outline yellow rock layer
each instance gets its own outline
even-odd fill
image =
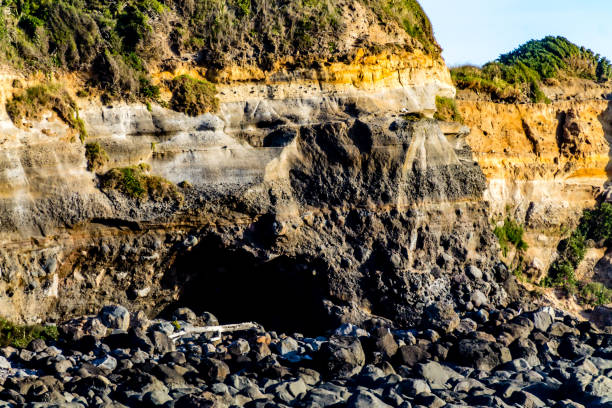
[[[467,139],[476,157],[488,178],[497,178],[511,176],[513,180],[560,179],[581,177],[596,178],[606,181],[606,167],[608,163],[610,147],[604,129],[612,116],[608,101],[594,100],[578,102],[571,101],[548,104],[532,104],[516,105],[487,102],[457,101],[457,105],[471,131]],[[569,134],[563,127],[569,123],[577,129],[576,136]],[[564,147],[572,143],[572,136],[577,147],[574,152],[565,152]],[[564,135],[570,139],[564,143],[562,139]]]
[[[271,70],[265,71],[254,65],[237,65],[228,67],[211,75],[218,84],[221,102],[233,101],[234,97],[224,97],[228,90],[234,89],[242,84],[249,84],[264,87],[289,85],[295,88],[303,85],[301,96],[307,96],[308,88],[326,92],[345,91],[352,89],[363,90],[391,89],[425,84],[434,82],[452,88],[452,83],[449,72],[443,60],[426,54],[419,50],[409,52],[405,50],[387,50],[371,56],[361,48],[349,62],[315,61],[307,67],[295,67],[295,61],[288,59],[277,61]],[[177,67],[173,72],[166,71],[153,74],[156,83],[171,79],[178,75],[186,74],[201,78],[207,75],[205,71],[187,67]],[[239,100],[245,97],[239,92]]]

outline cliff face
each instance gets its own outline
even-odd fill
[[[577,90],[570,86],[568,95],[572,100],[554,102],[550,104],[501,104],[489,102],[463,100],[458,102],[458,107],[471,131],[467,138],[476,158],[487,178],[488,187],[485,196],[498,220],[507,213],[525,223],[527,230],[526,238],[530,246],[526,256],[532,263],[532,274],[539,279],[555,256],[555,251],[559,240],[575,227],[583,209],[594,206],[596,197],[605,192],[605,186],[609,178],[610,147],[612,112],[609,101],[601,99],[607,88],[598,92],[600,99],[583,99],[576,96]],[[587,91],[592,92],[593,85]]]
[[[71,130],[52,114],[18,129],[2,110],[1,204],[2,272],[0,306],[10,318],[23,320],[58,319],[96,309],[101,303],[118,302],[155,314],[170,304],[183,303],[198,309],[208,309],[229,320],[255,317],[274,326],[301,319],[303,326],[321,324],[321,318],[360,320],[372,312],[405,323],[418,323],[423,308],[435,300],[448,299],[464,308],[476,288],[496,303],[508,302],[508,292],[495,281],[507,281],[503,271],[494,271],[493,239],[481,195],[485,187],[484,175],[473,161],[462,129],[446,126],[446,135],[434,119],[412,121],[397,114],[402,110],[432,115],[436,95],[453,96],[454,90],[443,61],[417,51],[368,55],[358,52],[351,63],[320,64],[320,68],[255,72],[229,68],[219,89],[220,113],[189,117],[154,105],[150,111],[142,104],[101,105],[79,99],[80,113],[88,132],[87,142],[98,142],[110,158],[103,169],[147,163],[151,173],[180,184],[181,199],[169,197],[162,201],[133,199],[113,190],[101,190],[99,176],[87,171],[84,147]],[[484,278],[471,280],[463,272],[469,263],[484,269]],[[3,76],[4,103],[14,76]],[[181,72],[155,74],[160,78]],[[505,289],[513,290],[509,279]]]

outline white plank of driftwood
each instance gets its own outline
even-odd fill
[[[251,322],[246,322],[244,323],[232,324],[224,325],[201,327],[192,327],[186,328],[176,333],[171,334],[169,337],[173,340],[175,340],[189,334],[200,333],[216,333],[220,334],[226,332],[241,331],[261,327],[255,323]]]

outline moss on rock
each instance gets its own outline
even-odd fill
[[[148,165],[144,164],[139,165],[112,169],[100,176],[100,185],[103,190],[115,190],[128,197],[135,200],[168,201],[183,202],[183,197],[176,185],[161,177],[148,174],[150,169]]]
[[[172,93],[172,98],[169,104],[173,110],[184,113],[191,116],[197,116],[204,113],[212,112],[216,112],[219,106],[219,102],[216,96],[216,89],[215,85],[205,80],[201,80],[193,78],[187,75],[182,75],[171,81],[170,86]]]
[[[55,112],[57,116],[71,127],[79,132],[82,141],[87,135],[84,123],[79,117],[76,103],[64,88],[57,84],[41,84],[26,89],[14,96],[6,102],[6,109],[9,116],[16,126],[23,127],[24,119],[31,120],[41,120],[43,112],[50,111]]]

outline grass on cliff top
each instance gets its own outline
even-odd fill
[[[3,318],[0,318],[0,347],[11,346],[19,348],[26,348],[32,340],[38,339],[42,339],[46,341],[58,339],[59,334],[56,326],[28,325],[17,325]]]
[[[566,77],[575,77],[604,82],[612,79],[612,65],[608,59],[599,55],[588,49],[575,45],[563,37],[548,36],[540,40],[529,41],[510,53],[501,55],[497,60],[486,64],[481,68],[470,66],[464,66],[451,69],[452,78],[459,89],[470,89],[480,93],[489,94],[495,101],[516,102],[522,102],[529,101],[537,103],[549,101],[541,90],[542,83],[555,78]]]
[[[89,85],[101,89],[108,100],[119,98],[149,101],[159,98],[160,89],[152,84],[151,67],[165,64],[175,56],[177,60],[187,55],[198,55],[193,64],[205,67],[213,79],[215,71],[230,64],[250,63],[268,70],[275,61],[288,57],[308,61],[318,58],[332,58],[337,52],[337,40],[349,29],[342,6],[349,3],[327,0],[127,0],[117,1],[95,0],[5,0],[0,3],[0,62],[26,72],[40,71],[50,74],[60,70],[81,72],[91,77]],[[439,55],[440,49],[435,40],[430,21],[416,0],[357,0],[374,12],[378,19],[373,24],[396,22],[428,52]],[[356,46],[367,48],[370,44],[366,41]]]
[[[23,119],[34,120],[41,120],[43,112],[50,111],[55,112],[60,119],[79,132],[82,140],[87,136],[83,121],[79,118],[77,106],[75,102],[67,92],[67,91],[57,84],[42,84],[36,86],[30,87],[14,96],[6,102],[6,109],[9,116],[16,126],[23,127]]]
[[[178,190],[177,186],[162,177],[147,174],[150,169],[148,165],[144,164],[139,164],[141,165],[112,169],[100,176],[100,184],[102,189],[111,190],[115,190],[132,199],[139,200],[149,200],[157,202],[164,201],[171,201],[179,203],[183,202],[183,196]]]
[[[25,72],[42,71],[50,74],[60,69],[94,74],[92,83],[113,95],[128,98],[140,97],[145,98],[155,92],[146,69],[146,61],[157,55],[157,46],[153,39],[154,32],[152,23],[167,11],[167,7],[157,0],[128,0],[117,2],[94,0],[3,0],[0,5],[0,62]]]
[[[569,237],[561,241],[557,249],[558,255],[557,260],[550,266],[547,277],[540,282],[541,286],[563,288],[569,294],[576,295],[580,302],[591,305],[609,304],[612,299],[612,290],[600,283],[592,282],[579,282],[575,275],[575,271],[584,258],[587,248],[587,241],[592,239],[597,245],[609,247],[612,242],[612,204],[603,202],[599,207],[592,210],[585,210],[578,226]]]
[[[447,121],[451,121],[458,122],[463,124],[464,121],[456,105],[455,100],[447,97],[436,96],[436,112],[433,117],[438,120]]]
[[[364,0],[364,3],[370,7],[375,11],[382,12],[383,19],[395,19],[399,24],[412,37],[419,41],[427,52],[434,55],[440,55],[441,49],[435,39],[432,25],[428,17],[419,3],[415,0]]]

